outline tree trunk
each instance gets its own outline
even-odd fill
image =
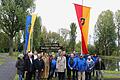
[[[120,25],[118,25],[118,33],[117,31],[118,37],[118,46],[117,55],[119,55],[120,49],[119,51],[120,47]]]
[[[9,40],[9,55],[12,55],[13,53],[13,37],[10,37]]]

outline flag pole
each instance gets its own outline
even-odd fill
[[[82,0],[82,6],[84,2],[84,1],[85,0]]]
[[[83,53],[82,48],[82,30],[81,33],[81,54],[83,54],[82,51]],[[84,0],[82,0],[82,7],[83,5]],[[82,9],[83,11],[83,8]]]

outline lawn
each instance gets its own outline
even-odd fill
[[[114,78],[115,79],[120,78],[120,71],[113,71],[105,70],[104,73],[104,79],[113,79]]]
[[[17,60],[17,58],[20,53],[21,52],[13,52],[12,56],[10,56],[12,59]]]
[[[105,70],[104,72],[108,74],[120,74],[120,71],[115,71]]]
[[[0,57],[0,65],[1,65],[6,62],[4,58]]]
[[[116,79],[120,78],[120,76],[104,76],[104,79]]]

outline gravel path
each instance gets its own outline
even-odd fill
[[[0,65],[0,80],[14,80],[15,75],[16,71],[15,66],[16,61],[12,59],[5,54],[6,55],[0,54],[0,57],[4,57],[6,61],[4,64]]]

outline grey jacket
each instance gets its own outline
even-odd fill
[[[66,66],[66,57],[64,56],[61,57],[60,55],[58,58],[57,56],[57,61],[56,66],[57,72],[65,72]]]

